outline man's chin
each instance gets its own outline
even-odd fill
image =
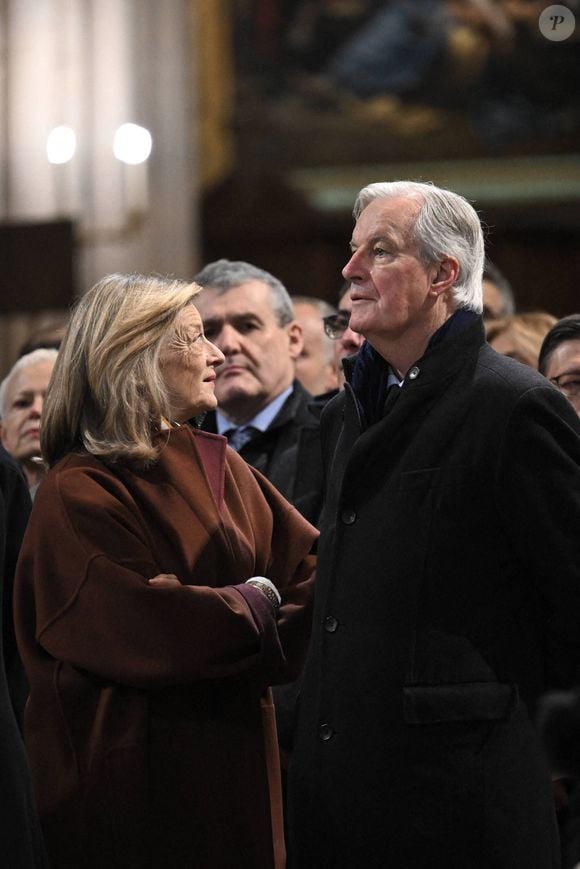
[[[263,397],[263,394],[253,390],[238,389],[236,390],[224,390],[224,392],[216,394],[218,406],[219,410],[227,417],[232,420],[245,420],[255,415],[264,405],[267,399]]]
[[[222,389],[216,388],[216,396],[218,407],[225,409],[228,405],[242,403],[249,400],[255,400],[256,396],[256,391],[243,384],[228,384],[226,388]]]
[[[358,316],[353,314],[350,319],[349,326],[352,331],[356,333],[361,334],[366,322],[368,325],[368,318],[364,316],[363,311],[358,312]]]

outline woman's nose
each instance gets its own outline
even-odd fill
[[[225,358],[224,354],[219,347],[210,341],[206,339],[207,341],[209,351],[208,360],[208,364],[213,367],[216,367],[224,362]]]
[[[40,418],[42,412],[44,400],[44,396],[40,395],[35,396],[31,405],[30,406],[30,415]]]

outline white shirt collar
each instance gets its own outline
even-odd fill
[[[391,366],[389,366],[389,372],[387,380],[387,388],[393,385],[398,385],[396,386],[402,387],[404,382],[404,377],[401,381],[394,372]]]

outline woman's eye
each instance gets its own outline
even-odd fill
[[[181,334],[176,337],[176,345],[181,349],[188,349],[194,345],[203,335],[199,332],[197,335]]]

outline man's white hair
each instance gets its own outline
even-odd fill
[[[353,212],[355,221],[372,201],[379,198],[391,199],[403,197],[414,197],[422,203],[411,230],[411,241],[417,246],[418,256],[425,265],[432,265],[446,255],[454,257],[459,263],[459,276],[452,290],[456,308],[466,308],[481,314],[483,309],[482,290],[482,277],[484,261],[484,236],[479,216],[473,207],[463,196],[429,183],[409,181],[373,182],[358,193]]]

